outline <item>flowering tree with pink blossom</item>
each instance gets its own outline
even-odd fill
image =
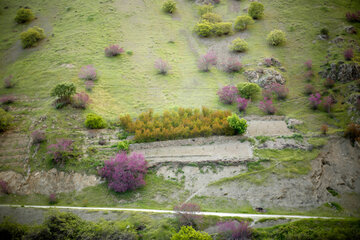
[[[203,218],[202,216],[197,214],[197,213],[201,211],[201,209],[199,205],[192,203],[184,203],[182,204],[174,207],[174,211],[176,212],[176,216],[180,224],[180,225],[191,226],[195,227],[199,225],[202,222]]]
[[[314,93],[316,94],[311,94],[309,98],[310,104],[312,109],[314,109],[314,110],[318,108],[318,107],[321,102],[321,94],[319,93]]]
[[[167,74],[170,69],[170,65],[166,61],[162,59],[159,59],[155,61],[155,67],[158,71],[159,73],[164,75]]]
[[[147,163],[144,159],[143,154],[133,153],[129,156],[124,152],[116,154],[115,158],[112,158],[104,163],[104,167],[99,170],[99,174],[107,180],[109,188],[117,192],[124,192],[129,190],[133,190],[142,186],[146,184],[144,179],[147,171]]]
[[[106,49],[105,47],[105,54],[107,57],[111,57],[119,55],[123,53],[124,51],[125,50],[118,45],[114,44],[113,45],[109,45]]]
[[[198,66],[200,70],[205,72],[209,71],[211,66],[215,66],[217,63],[217,57],[214,52],[209,52],[204,55],[200,57],[199,61]]]
[[[273,115],[276,111],[277,110],[273,104],[272,100],[267,98],[263,98],[265,99],[262,101],[260,101],[259,107],[262,111],[266,113],[266,114]]]
[[[63,165],[64,164],[70,159],[74,157],[74,153],[73,140],[67,139],[57,139],[57,142],[48,146],[48,153],[55,164]]]
[[[97,76],[96,69],[92,66],[94,65],[89,65],[82,67],[79,73],[79,78],[85,80],[89,80],[93,81],[96,80]]]
[[[217,94],[219,97],[221,102],[225,104],[232,104],[236,100],[238,92],[238,90],[235,86],[227,85],[229,86],[225,86],[218,91]]]
[[[238,97],[236,101],[237,101],[238,105],[237,104],[238,109],[240,112],[245,111],[250,100],[246,99],[247,98]]]
[[[222,222],[217,223],[218,230],[219,234],[222,238],[220,239],[229,239],[233,240],[242,239],[251,239],[251,236],[252,230],[248,222],[239,222],[235,220],[231,221],[232,220],[228,221]]]

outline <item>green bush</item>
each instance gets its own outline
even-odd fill
[[[119,150],[128,152],[130,144],[130,142],[126,140],[124,141],[122,141],[118,142],[117,147]]]
[[[233,51],[239,52],[243,52],[247,50],[248,50],[248,45],[246,41],[240,38],[237,38],[233,40],[230,46],[230,49]]]
[[[239,83],[237,86],[240,96],[247,99],[254,98],[256,97],[256,93],[257,95],[261,90],[261,88],[256,83],[242,82],[244,83]]]
[[[258,2],[252,2],[250,5],[249,9],[248,10],[248,14],[254,19],[258,19],[262,17],[263,16],[264,8],[263,4],[262,4]]]
[[[280,30],[275,29],[268,34],[267,39],[267,40],[271,45],[276,46],[284,44],[286,41],[286,36],[284,32]]]
[[[21,33],[20,36],[22,43],[23,48],[28,48],[32,47],[36,45],[36,43],[45,38],[44,31],[43,29],[36,26],[32,27],[34,28],[30,28],[26,31]]]
[[[239,16],[236,18],[234,26],[234,30],[239,31],[241,31],[247,29],[247,26],[250,24],[254,23],[254,21],[249,15],[245,15],[243,16]]]
[[[195,26],[194,30],[197,34],[198,35],[202,37],[208,37],[212,34],[214,26],[213,24],[207,21],[202,21],[198,23]]]
[[[5,109],[0,108],[0,132],[3,132],[9,128],[13,119],[12,115],[11,115],[4,110]]]
[[[29,22],[33,20],[34,19],[34,15],[31,9],[20,8],[17,12],[15,19],[16,22],[20,24],[23,23]]]
[[[222,22],[222,17],[219,15],[215,13],[209,12],[204,14],[203,14],[201,18],[206,21],[210,22],[211,23],[217,23]]]
[[[87,128],[94,129],[98,129],[105,128],[107,124],[106,123],[104,119],[101,116],[94,114],[91,113],[86,116],[85,125]]]
[[[209,234],[205,232],[201,232],[197,231],[190,226],[182,226],[179,232],[174,234],[171,239],[172,240],[212,240],[212,238]]]
[[[329,30],[327,28],[323,28],[320,30],[320,34],[322,35],[329,36]]]
[[[76,88],[74,84],[72,83],[60,83],[62,84],[57,84],[52,90],[50,95],[57,98],[55,102],[55,107],[58,109],[63,107],[70,103],[72,95],[74,95],[76,91]]]
[[[218,22],[220,23],[215,23],[213,26],[212,32],[216,35],[218,36],[230,34],[232,31],[232,23],[230,22]]]
[[[198,7],[198,12],[200,16],[201,16],[206,13],[212,12],[213,10],[213,5],[211,4],[204,4],[206,5],[202,5]]]
[[[241,134],[245,133],[248,125],[246,120],[242,118],[240,119],[238,115],[234,114],[231,114],[233,115],[227,117],[227,121],[228,121],[230,127],[234,129],[237,132],[235,133]]]
[[[173,13],[176,9],[176,2],[172,0],[168,0],[164,2],[162,7],[165,12],[169,13]]]

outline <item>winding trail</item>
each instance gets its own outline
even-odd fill
[[[49,206],[43,205],[45,206],[33,205],[18,205],[4,204],[0,206],[0,208],[5,207],[21,207],[26,208],[49,209],[63,209],[93,211],[128,211],[137,212],[152,213],[173,214],[177,212],[170,210],[165,210],[147,209],[125,208],[118,208],[96,207],[83,207],[61,206]],[[257,220],[263,218],[280,218],[303,219],[345,219],[340,217],[329,217],[313,216],[291,215],[284,215],[262,214],[255,214],[233,213],[211,212],[198,212],[194,214],[207,216],[230,217],[234,217],[251,218]]]

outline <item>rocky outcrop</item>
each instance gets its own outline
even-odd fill
[[[264,143],[259,145],[258,148],[263,149],[263,148],[270,149],[279,149],[277,150],[286,149],[292,149],[311,150],[312,148],[312,146],[306,142],[304,141],[297,141],[293,139],[288,139],[276,138],[278,139],[269,140]]]
[[[25,177],[22,175],[13,171],[0,172],[0,179],[7,182],[10,192],[14,194],[21,194],[21,195],[34,193],[47,195],[53,193],[70,192],[75,191],[79,191],[86,187],[94,186],[100,183],[100,179],[94,175],[89,175],[77,173],[67,173],[60,171],[55,170],[57,169],[53,169],[49,171],[34,172]]]
[[[269,68],[270,69],[266,69],[260,68],[262,69],[253,70],[249,70],[244,73],[247,78],[249,82],[256,83],[260,86],[260,87],[265,88],[273,84],[274,83],[285,84],[286,81],[284,77],[277,71],[273,69]]]
[[[359,65],[355,63],[350,63],[338,62],[337,64],[333,63],[323,71],[321,73],[322,77],[325,78],[329,78],[344,83],[359,79],[360,79],[360,65]]]

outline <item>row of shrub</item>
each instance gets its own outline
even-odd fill
[[[231,115],[231,111],[226,111],[218,110],[214,111],[202,106],[202,110],[186,108],[178,108],[178,110],[166,111],[161,115],[154,114],[152,110],[140,114],[136,120],[131,119],[130,115],[125,115],[120,117],[121,126],[127,131],[135,134],[135,141],[142,142],[179,139],[183,138],[200,137],[204,137],[214,135],[233,135],[237,133],[237,130],[233,128],[229,125],[228,119]]]

